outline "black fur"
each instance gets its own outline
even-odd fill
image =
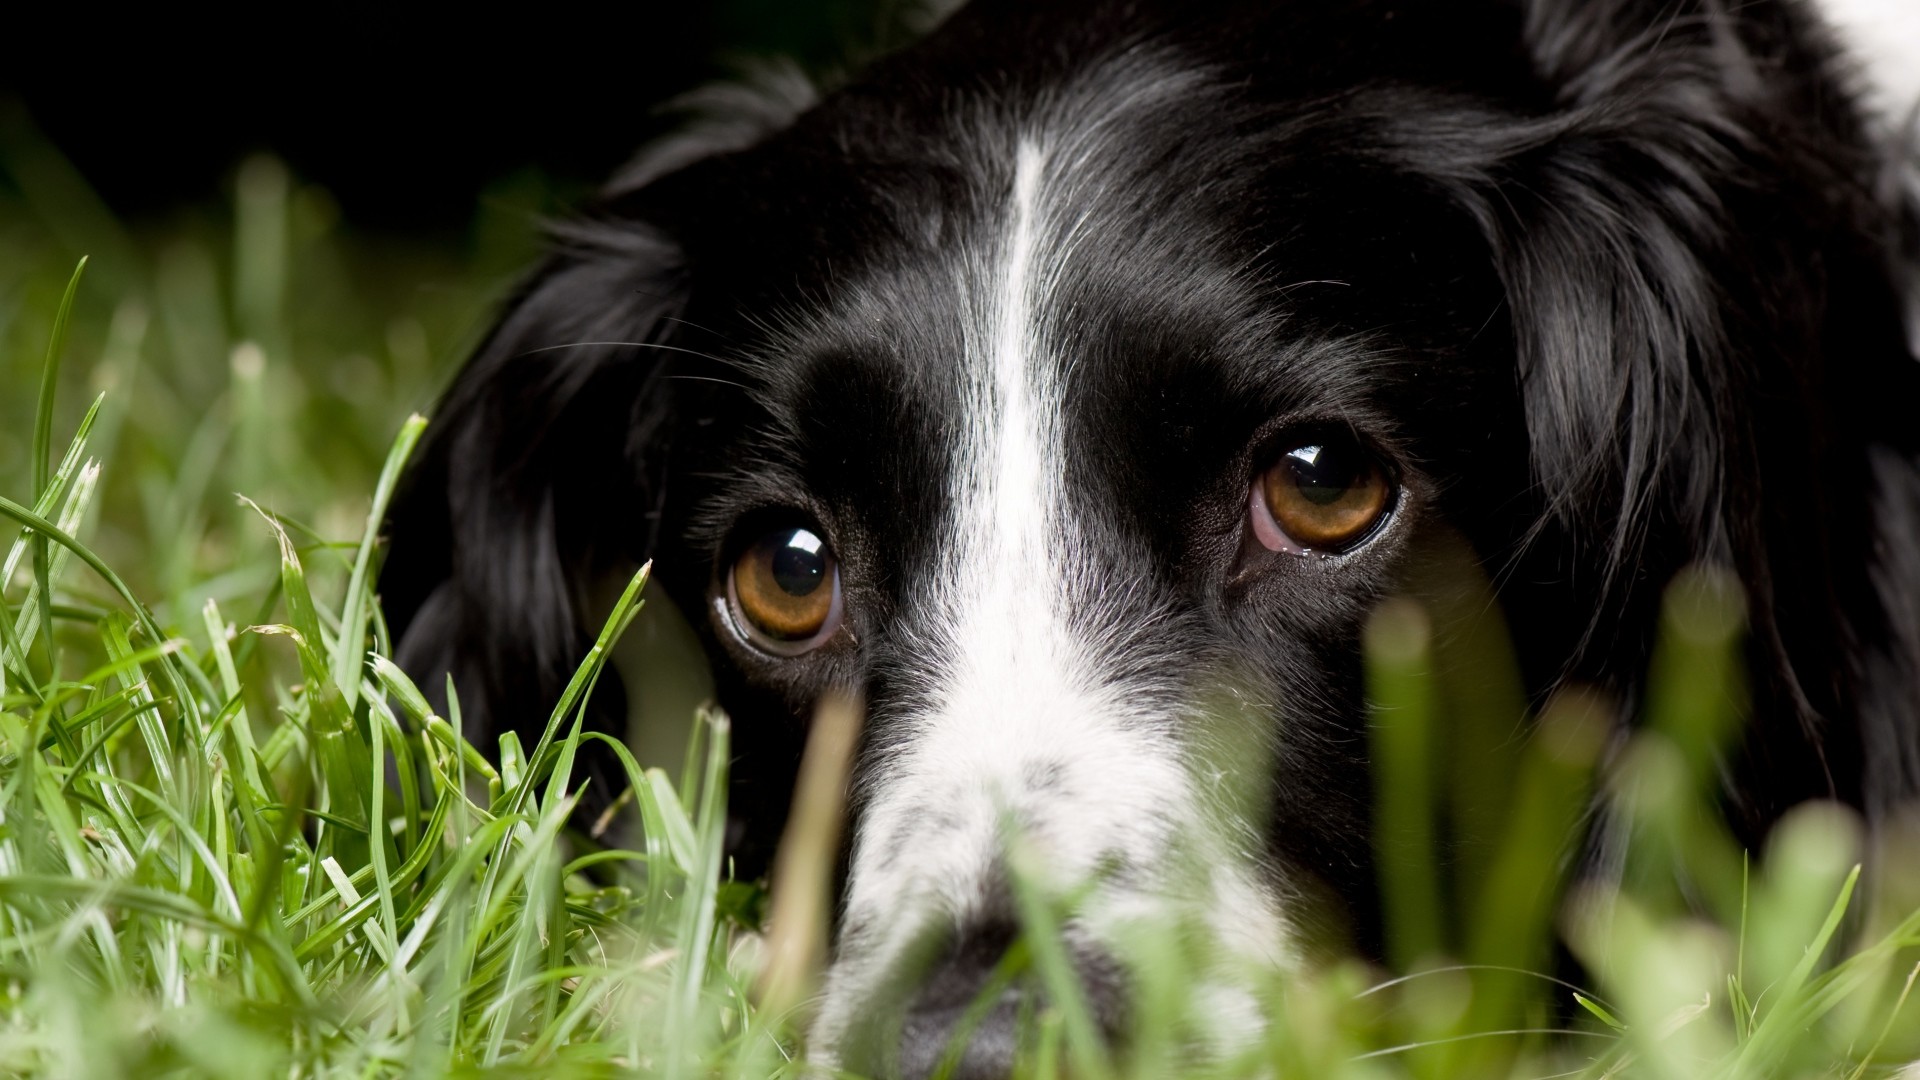
[[[735,798],[739,869],[757,873],[778,834],[805,714],[827,684],[862,684],[880,719],[909,694],[913,663],[900,644],[930,558],[961,401],[944,375],[956,314],[939,289],[938,267],[978,200],[993,116],[1012,125],[1055,87],[1118,57],[1142,78],[1193,78],[1179,103],[1133,121],[1110,175],[1126,189],[1091,218],[1098,253],[1067,287],[1087,371],[1067,399],[1071,477],[1112,533],[1097,542],[1146,566],[1169,635],[1116,658],[1181,664],[1186,647],[1269,656],[1280,725],[1299,732],[1274,788],[1278,864],[1324,881],[1376,943],[1355,636],[1367,609],[1403,572],[1387,549],[1345,594],[1286,594],[1301,620],[1280,631],[1256,606],[1282,594],[1224,586],[1250,463],[1274,417],[1333,409],[1423,486],[1425,525],[1462,533],[1496,581],[1534,697],[1573,677],[1636,700],[1661,585],[1691,561],[1732,566],[1749,591],[1754,700],[1743,753],[1725,769],[1728,799],[1749,842],[1794,802],[1831,796],[1881,817],[1920,787],[1920,580],[1912,530],[1920,516],[1920,371],[1904,340],[1903,266],[1916,218],[1882,182],[1889,160],[1867,135],[1820,26],[1791,0],[1590,0],[980,3],[805,112],[705,129],[637,167],[570,225],[444,400],[394,523],[383,593],[406,666],[426,682],[452,671],[468,714],[489,729],[535,730],[591,635],[591,596],[644,558],[702,635],[740,736]],[[774,507],[830,522],[847,577],[852,646],[789,663],[744,655],[705,615],[746,526]]]

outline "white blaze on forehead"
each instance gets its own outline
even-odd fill
[[[861,929],[841,942],[814,1037],[829,1054],[894,960],[930,921],[955,928],[1011,915],[995,892],[1004,887],[1002,823],[1009,820],[1061,885],[1082,883],[1115,857],[1131,868],[1129,883],[1101,889],[1082,913],[1083,928],[1137,914],[1162,878],[1207,866],[1201,891],[1231,899],[1238,925],[1266,938],[1269,956],[1284,953],[1286,935],[1247,849],[1173,866],[1176,846],[1203,842],[1200,803],[1165,695],[1125,682],[1104,662],[1103,615],[1084,607],[1120,569],[1095,563],[1067,499],[1061,399],[1065,358],[1052,343],[1058,285],[1114,163],[1128,160],[1122,117],[1182,97],[1190,81],[1119,69],[1110,85],[1056,107],[1070,118],[1036,126],[1010,145],[1007,166],[991,184],[989,228],[961,265],[967,417],[952,468],[954,518],[942,545],[941,572],[908,620],[915,625],[916,696],[908,710],[883,717],[882,746],[863,786],[864,807],[850,869],[846,924]]]
[[[1099,571],[1068,559],[1074,526],[1065,501],[1059,357],[1048,350],[1044,319],[1059,273],[1067,233],[1048,197],[1062,181],[1046,143],[1022,139],[1014,155],[1010,186],[991,252],[972,262],[974,307],[968,329],[969,425],[953,470],[957,526],[933,606],[933,685],[917,713],[897,718],[888,758],[878,766],[854,864],[849,904],[892,907],[913,900],[964,922],[995,877],[1001,815],[1010,815],[1064,875],[1085,875],[1110,854],[1148,862],[1166,839],[1166,823],[1184,818],[1191,798],[1178,746],[1130,709],[1125,690],[1100,674],[1087,620],[1077,619],[1066,590],[1072,575]],[[925,841],[887,845],[902,830],[925,831]]]

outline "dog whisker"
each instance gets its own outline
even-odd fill
[[[612,340],[596,340],[572,342],[543,346],[522,350],[515,355],[522,356],[535,355],[548,352],[587,348],[638,348],[689,355],[728,366],[736,366],[736,362],[710,353],[685,347],[656,342]]]

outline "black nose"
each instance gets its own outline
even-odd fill
[[[1009,979],[995,976],[1014,938],[1013,928],[997,926],[963,936],[928,974],[904,1021],[899,1061],[902,1080],[921,1080],[944,1074],[953,1080],[1004,1080],[1013,1070],[1022,990]]]
[[[1020,962],[1004,963],[1018,935],[1012,924],[997,924],[964,933],[928,972],[902,1024],[898,1063],[901,1080],[926,1080],[941,1075],[953,1080],[1005,1080],[1012,1075],[1020,1046],[1022,1025],[1037,1009],[1034,984]],[[1119,1028],[1122,999],[1117,965],[1110,959],[1071,949],[1087,1004],[1103,1034],[1111,1041]]]

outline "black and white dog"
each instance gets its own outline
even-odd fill
[[[643,559],[702,635],[737,736],[735,865],[755,874],[779,830],[811,705],[831,687],[858,688],[868,705],[835,955],[816,1035],[831,1053],[928,926],[949,943],[907,1024],[900,1068],[920,1072],[1014,924],[999,824],[1008,817],[1063,877],[1099,875],[1089,913],[1066,930],[1097,997],[1119,1009],[1103,924],[1191,874],[1197,842],[1209,899],[1244,940],[1284,956],[1316,895],[1344,912],[1362,949],[1377,941],[1358,631],[1432,536],[1463,539],[1496,584],[1532,694],[1576,678],[1635,701],[1661,585],[1691,561],[1733,567],[1749,594],[1754,699],[1743,749],[1724,769],[1729,803],[1750,839],[1796,801],[1834,797],[1880,816],[1920,789],[1920,373],[1907,339],[1917,232],[1903,108],[1920,99],[1920,14],[1893,0],[1876,27],[1858,2],[1817,7],[1792,0],[982,0],[830,96],[766,93],[642,159],[570,225],[449,392],[393,526],[383,594],[406,664],[428,686],[452,672],[472,715],[497,729],[535,729],[592,636],[596,595]],[[1223,745],[1259,746],[1259,813],[1193,840],[1215,801]],[[1006,1043],[984,1038],[969,1067],[989,1076]]]

